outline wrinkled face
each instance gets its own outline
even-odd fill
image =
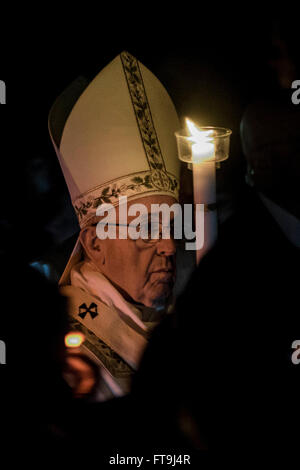
[[[175,280],[175,257],[176,249],[174,239],[170,237],[166,239],[159,239],[152,243],[141,238],[134,240],[130,238],[124,239],[110,239],[100,240],[96,234],[96,227],[90,227],[95,231],[88,236],[88,240],[81,237],[85,250],[92,261],[122,294],[128,300],[143,304],[149,307],[159,307],[164,305],[170,296]],[[149,215],[151,212],[151,204],[160,204],[164,203],[170,206],[176,202],[174,198],[167,196],[149,196],[136,201],[128,202],[128,208],[136,202],[144,204],[147,208]],[[136,215],[127,217],[128,224],[135,219]],[[119,210],[116,210],[116,222],[119,223]],[[94,244],[87,243],[92,235]],[[171,221],[174,216],[171,211]]]

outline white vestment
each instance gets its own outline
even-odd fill
[[[126,301],[113,285],[109,281],[91,262],[81,261],[73,267],[70,275],[71,285],[61,287],[61,293],[68,298],[68,310],[71,317],[71,323],[72,329],[81,331],[85,336],[85,341],[82,348],[101,368],[102,385],[100,389],[98,399],[105,400],[115,396],[121,396],[129,392],[132,375],[138,367],[150,333],[157,324],[161,314],[153,309],[141,306],[136,306]]]

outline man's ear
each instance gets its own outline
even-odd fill
[[[82,245],[87,256],[98,265],[104,264],[105,262],[104,249],[103,251],[102,241],[97,237],[96,230],[96,225],[91,225],[82,229],[79,236]]]

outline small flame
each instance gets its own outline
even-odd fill
[[[202,130],[195,125],[192,121],[187,118],[186,119],[186,126],[190,133],[190,137],[188,137],[189,140],[195,142],[204,141],[210,136],[213,134],[213,130]]]
[[[78,332],[70,332],[72,333],[68,333],[65,337],[65,345],[69,348],[77,348],[81,346],[85,339],[85,337],[82,333]]]
[[[192,154],[191,163],[201,163],[206,161],[210,161],[214,159],[215,149],[212,136],[213,132],[213,129],[206,130],[202,130],[196,126],[193,122],[186,118],[186,122],[187,128],[191,135],[185,138],[192,143],[191,148]]]

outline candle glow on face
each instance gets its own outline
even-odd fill
[[[199,163],[214,160],[215,154],[215,150],[214,143],[208,140],[213,133],[213,131],[211,130],[204,131],[198,128],[193,122],[186,118],[186,124],[187,128],[190,133],[190,136],[186,138],[193,143],[191,147],[192,149],[192,163]]]

